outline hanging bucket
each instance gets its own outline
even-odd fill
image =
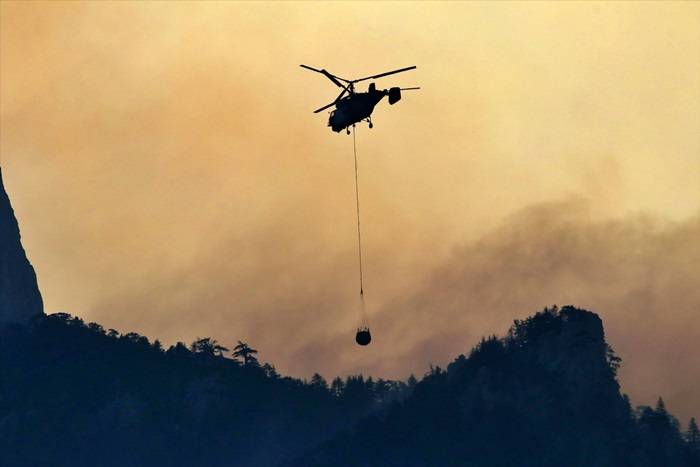
[[[370,331],[368,327],[358,328],[356,335],[356,341],[358,345],[364,346],[368,345],[371,341],[371,336]]]

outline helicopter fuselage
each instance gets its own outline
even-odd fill
[[[362,81],[371,80],[415,69],[415,65],[378,74],[357,79],[350,80],[336,76],[323,69],[319,69],[301,64],[302,68],[322,74],[342,90],[340,94],[334,101],[315,110],[314,114],[335,106],[335,110],[330,113],[328,124],[334,132],[338,132],[366,119],[372,129],[373,125],[370,117],[376,105],[381,101],[384,96],[388,96],[389,105],[393,105],[401,99],[401,90],[416,90],[420,87],[410,87],[406,88],[392,87],[388,89],[378,90],[374,82],[370,83],[367,92],[355,92],[355,84]]]
[[[363,120],[368,119],[372,113],[375,107],[388,92],[384,90],[376,90],[372,85],[368,92],[358,93],[354,93],[342,99],[336,103],[336,109],[330,115],[328,124],[334,132],[339,132],[348,127]]]

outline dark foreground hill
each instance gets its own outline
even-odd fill
[[[303,454],[342,428],[351,426],[364,415],[405,395],[409,388],[403,383],[354,377],[334,380],[330,387],[318,374],[309,382],[280,376],[270,364],[260,365],[244,343],[241,361],[223,357],[224,349],[211,339],[200,339],[188,347],[181,343],[164,350],[158,341],[153,342],[135,333],[121,334],[92,323],[88,325],[64,313],[38,317],[29,327],[7,326],[0,331],[0,466],[274,466]]]
[[[64,314],[37,316],[30,326],[6,325],[0,332],[0,466],[278,466],[636,466],[700,466],[700,436],[696,428],[682,434],[675,419],[663,407],[631,409],[628,400],[620,394],[615,376],[619,360],[605,342],[601,320],[593,313],[569,307],[547,310],[514,325],[505,338],[486,338],[466,356],[460,356],[445,369],[433,368],[421,381],[395,382],[360,377],[334,380],[330,386],[318,375],[309,382],[279,376],[271,365],[259,365],[247,346],[238,346],[238,360],[223,357],[224,350],[211,339],[200,339],[188,348],[181,343],[164,351],[159,344],[135,333],[121,334]]]

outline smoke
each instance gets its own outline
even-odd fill
[[[564,202],[540,204],[522,210],[498,228],[481,239],[455,250],[452,258],[427,277],[417,291],[382,309],[377,320],[378,334],[400,349],[392,360],[377,363],[378,370],[389,371],[395,366],[422,371],[429,361],[443,363],[456,354],[465,351],[482,336],[493,333],[503,334],[514,317],[523,317],[549,304],[570,304],[596,311],[604,320],[608,340],[623,359],[622,384],[636,402],[650,403],[662,394],[680,414],[694,413],[700,398],[700,359],[696,344],[700,339],[700,290],[697,286],[700,280],[700,216],[677,224],[643,216],[634,216],[619,220],[595,221],[587,203],[578,199]]]
[[[636,403],[650,403],[661,394],[677,413],[691,414],[700,398],[700,360],[695,346],[700,339],[700,291],[697,286],[700,281],[700,217],[672,223],[642,215],[616,220],[595,220],[586,200],[574,199],[534,205],[519,212],[482,237],[455,249],[444,263],[426,272],[416,272],[412,281],[396,286],[392,294],[370,308],[373,342],[367,349],[354,345],[354,326],[361,303],[357,297],[352,249],[336,257],[321,258],[314,254],[314,245],[296,246],[280,237],[281,227],[263,230],[242,251],[236,239],[213,246],[189,267],[163,275],[149,288],[117,295],[96,305],[89,315],[101,322],[117,321],[127,330],[133,328],[168,341],[210,334],[222,342],[246,339],[281,370],[301,377],[318,371],[327,376],[360,372],[386,377],[404,377],[411,373],[422,374],[430,364],[443,365],[475,344],[484,335],[504,333],[515,318],[524,317],[550,304],[571,304],[598,312],[604,320],[608,340],[623,359],[622,384]],[[387,261],[379,268],[390,277],[395,262]]]

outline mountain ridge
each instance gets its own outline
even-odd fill
[[[62,313],[35,317],[28,326],[9,327],[0,332],[0,464],[7,466],[73,465],[130,465],[331,466],[381,465],[386,466],[503,466],[700,467],[700,434],[691,427],[684,434],[661,400],[656,408],[632,408],[628,398],[619,392],[616,374],[620,361],[604,338],[603,323],[595,313],[570,307],[547,308],[523,320],[516,320],[504,337],[489,336],[443,369],[434,366],[421,380],[390,381],[357,375],[328,382],[317,374],[309,381],[280,376],[271,364],[260,364],[250,352],[247,357],[225,358],[224,348],[210,338],[198,339],[189,346],[179,342],[167,349],[134,332],[122,334]]]

